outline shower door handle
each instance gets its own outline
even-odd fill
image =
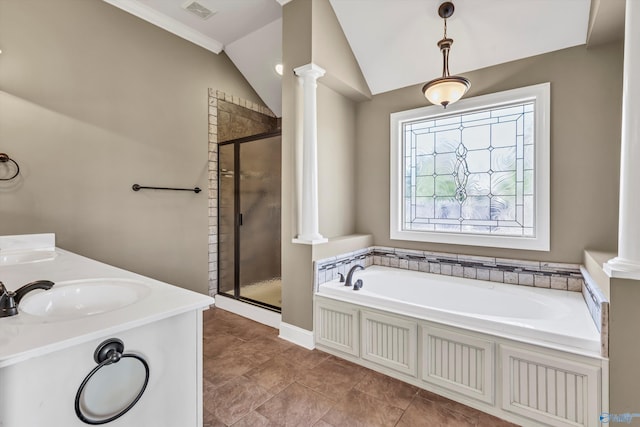
[[[243,214],[241,213],[239,214],[238,215],[238,226],[242,226],[243,224]]]

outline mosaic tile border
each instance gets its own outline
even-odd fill
[[[377,265],[445,275],[497,282],[501,283],[581,292],[584,282],[579,264],[569,264],[464,255],[374,246],[354,252],[316,261],[314,289],[319,285],[336,277],[338,273],[345,274],[353,264],[360,264],[364,266]]]
[[[602,291],[584,267],[581,267],[581,271],[584,278],[584,285],[582,290],[582,294],[588,308],[591,316],[601,336],[601,355],[608,358],[608,345],[609,341],[608,337],[609,315],[609,302]]]

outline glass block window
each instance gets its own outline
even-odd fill
[[[533,95],[518,90],[462,100],[445,110],[438,106],[392,114],[392,162],[392,171],[396,167],[392,181],[392,211],[392,239],[395,231],[405,240],[421,240],[530,249],[540,246],[540,240],[547,240],[543,250],[548,250],[548,118],[548,97],[545,104],[540,89]],[[486,236],[496,236],[497,240],[485,239]],[[442,235],[459,236],[455,240]]]

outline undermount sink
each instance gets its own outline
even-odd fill
[[[29,250],[27,251],[0,252],[0,266],[6,266],[10,265],[30,263],[54,260],[58,253],[54,250]]]
[[[132,304],[146,297],[150,293],[150,288],[142,282],[124,279],[90,279],[55,283],[53,289],[31,293],[24,297],[19,305],[19,311],[26,314],[54,319],[72,319],[112,311]]]

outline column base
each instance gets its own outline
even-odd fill
[[[301,244],[306,244],[311,245],[320,244],[328,242],[328,239],[321,236],[314,238],[310,238],[300,237],[292,239],[292,243]]]
[[[611,278],[618,278],[627,279],[640,280],[640,262],[624,259],[619,257],[615,257],[604,264],[603,267],[604,272]]]

